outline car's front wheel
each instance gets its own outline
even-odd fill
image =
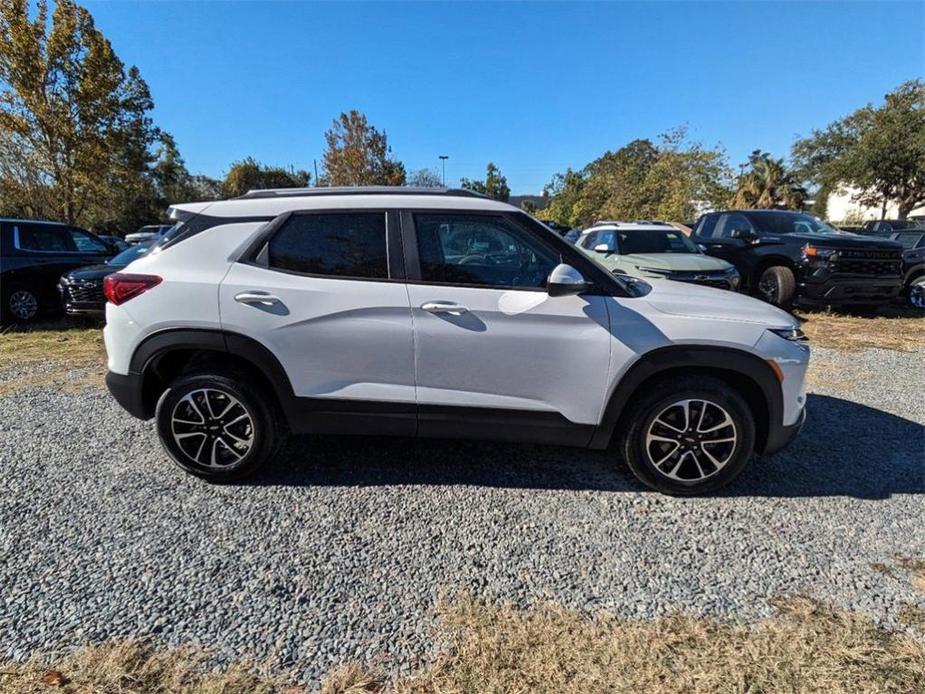
[[[225,482],[240,479],[254,472],[275,453],[283,436],[272,403],[265,393],[249,384],[246,379],[232,374],[195,373],[181,376],[172,382],[159,399],[156,409],[156,425],[162,445],[173,460],[187,472],[213,482]]]
[[[759,296],[765,301],[781,308],[788,309],[792,306],[796,290],[796,282],[794,274],[790,268],[783,266],[772,266],[764,270],[760,275],[757,286]]]
[[[710,377],[688,377],[658,382],[630,405],[619,448],[631,471],[647,486],[663,493],[685,496],[709,493],[725,485],[740,473],[752,455],[755,441],[755,423],[750,409],[741,395],[724,381]]]
[[[921,276],[911,281],[907,289],[907,297],[909,304],[915,308],[921,309],[925,309],[925,276]]]

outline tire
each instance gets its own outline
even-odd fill
[[[40,309],[39,294],[34,288],[27,285],[14,285],[8,288],[4,287],[2,298],[2,317],[4,322],[26,323],[34,321],[39,315]]]
[[[760,276],[757,287],[759,297],[767,302],[784,309],[789,309],[793,303],[796,287],[795,276],[790,268],[783,266],[772,266],[764,270]]]
[[[925,274],[912,280],[909,284],[906,291],[906,297],[910,306],[919,309],[925,309]]]
[[[247,376],[230,373],[199,373],[184,374],[171,382],[158,401],[155,414],[157,430],[162,446],[175,463],[187,472],[211,482],[222,483],[241,479],[252,474],[276,453],[284,438],[284,433],[279,424],[282,420],[271,396],[250,384]]]
[[[740,473],[752,456],[755,442],[755,423],[750,409],[742,396],[728,384],[714,377],[692,377],[658,381],[631,404],[623,421],[625,428],[619,440],[619,450],[630,469],[643,484],[662,493],[679,496],[690,496],[710,493],[726,485]],[[689,425],[683,427],[685,416]]]

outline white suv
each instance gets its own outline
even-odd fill
[[[670,494],[710,492],[732,479],[753,455],[777,452],[795,436],[804,420],[804,379],[810,351],[793,317],[760,301],[723,291],[661,280],[646,281],[617,277],[523,211],[466,191],[400,188],[320,189],[255,191],[235,200],[178,205],[169,211],[177,226],[146,255],[106,279],[108,386],[119,403],[137,418],[154,418],[166,452],[186,471],[213,481],[227,481],[250,473],[272,456],[285,433],[339,433],[492,439],[615,449],[644,484]]]

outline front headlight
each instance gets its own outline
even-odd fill
[[[780,329],[769,329],[769,331],[788,341],[797,342],[803,342],[808,341],[808,338],[802,330],[798,328],[784,328]]]

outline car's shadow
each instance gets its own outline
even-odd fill
[[[617,492],[643,489],[614,452],[531,445],[441,440],[416,440],[381,437],[297,437],[257,475],[241,484],[249,485],[320,486],[457,485],[537,489],[589,490]],[[718,494],[725,496],[809,497],[820,496],[848,496],[862,498],[884,498],[894,494],[925,494],[925,427],[913,421],[843,399],[819,395],[809,395],[807,423],[798,439],[784,452],[752,463],[738,479]]]

